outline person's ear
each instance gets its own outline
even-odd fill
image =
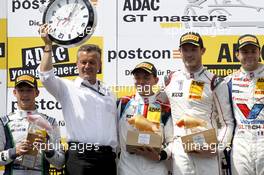
[[[17,95],[17,91],[14,87],[13,91],[13,95],[16,96]]]
[[[202,56],[204,53],[205,53],[206,49],[207,48],[202,48],[201,51]]]
[[[40,90],[36,89],[36,96],[34,97],[38,97],[40,92],[38,91]]]
[[[236,58],[240,61],[241,61],[239,51],[236,51],[235,54]]]
[[[155,77],[155,84],[157,84],[159,80],[159,77]]]

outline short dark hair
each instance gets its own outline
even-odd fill
[[[83,46],[79,47],[77,54],[77,59],[78,57],[79,52],[83,51],[86,52],[97,52],[99,55],[101,59],[101,50],[98,45],[92,44],[84,44],[86,45],[81,45]]]

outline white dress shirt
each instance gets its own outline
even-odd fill
[[[113,148],[116,148],[117,144],[116,110],[116,98],[98,79],[95,85],[91,85],[88,81],[81,79],[83,78],[78,77],[73,81],[55,76],[53,68],[52,70],[45,72],[40,72],[40,79],[47,90],[50,93],[55,97],[57,101],[61,103],[62,107],[63,116],[66,123],[67,136],[69,142],[79,142],[95,144],[102,145],[109,145]]]

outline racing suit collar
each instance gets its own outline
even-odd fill
[[[135,100],[136,102],[140,104],[145,104],[152,103],[156,101],[156,95],[158,94],[154,94],[151,96],[142,96],[137,92],[136,91]]]
[[[17,109],[15,113],[19,114],[19,116],[23,117],[21,118],[28,117],[26,116],[30,114],[31,115],[39,113],[36,111],[38,110],[24,110],[18,109],[18,111]]]
[[[263,73],[264,71],[264,65],[262,64],[260,64],[256,70],[252,71],[247,71],[241,66],[240,70],[241,70],[242,73],[246,76],[251,79],[252,78],[256,77],[260,77],[261,73]]]
[[[185,75],[187,79],[195,79],[201,75],[206,69],[205,67],[201,66],[199,70],[195,72],[189,72],[185,67],[184,70],[184,75]]]

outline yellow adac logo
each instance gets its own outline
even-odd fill
[[[155,123],[160,123],[161,113],[161,106],[158,104],[150,104],[148,108],[147,119],[152,122]]]

